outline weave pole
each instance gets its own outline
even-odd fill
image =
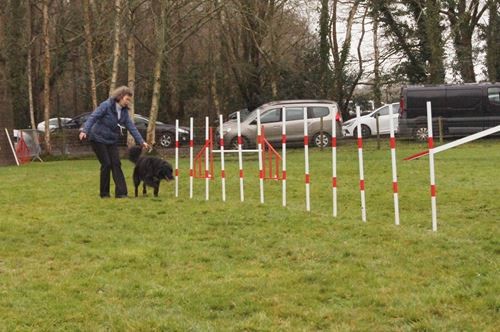
[[[390,126],[390,145],[391,153],[392,171],[393,191],[394,205],[395,221],[395,225],[399,225],[400,223],[399,209],[398,188],[397,172],[396,155],[396,141],[394,133],[393,105],[394,104],[389,104]]]
[[[286,175],[287,175],[286,170],[287,165],[286,164],[286,143],[287,139],[286,134],[286,116],[285,107],[283,107],[282,110],[282,203],[283,207],[286,207],[287,203],[287,199],[286,188],[287,190]]]
[[[15,149],[9,134],[9,132],[7,128],[4,128],[5,130],[6,135],[8,140],[14,157],[16,162],[17,166],[21,166],[20,165]]]
[[[190,138],[189,145],[190,157],[189,162],[190,168],[189,173],[190,177],[189,181],[189,196],[192,200],[193,196],[193,178],[194,174],[193,165],[193,158],[194,150],[193,152],[194,147],[193,132],[194,128],[193,121],[193,117],[190,117]]]
[[[336,120],[338,111],[335,107],[332,122],[332,133],[331,137],[332,157],[332,187],[333,213],[333,217],[337,217],[337,158],[336,153],[337,145]]]
[[[221,165],[221,175],[222,195],[222,199],[224,203],[226,200],[226,188],[225,184],[226,184],[225,173],[225,169],[224,148],[223,127],[223,115],[221,114],[219,115],[220,131],[219,130],[220,138],[220,143]]]
[[[263,205],[264,201],[264,175],[263,166],[262,145],[262,137],[261,128],[260,109],[257,109],[257,135],[258,149],[259,167],[259,171],[260,193],[260,201]]]
[[[363,144],[361,128],[360,111],[360,107],[358,106],[356,107],[357,125],[357,129],[358,151],[359,164],[360,186],[361,203],[362,221],[366,223],[366,208],[365,187],[363,157]]]
[[[307,107],[304,107],[304,147],[305,169],[305,178],[306,200],[306,211],[310,212],[310,185],[309,162],[309,138],[308,134],[307,111]]]
[[[239,167],[240,189],[240,201],[244,203],[244,179],[243,166],[242,149],[242,145],[243,143],[241,135],[241,120],[240,113],[238,110],[237,115],[237,131],[238,139],[237,137],[238,145],[238,157]]]
[[[433,137],[432,114],[432,109],[431,102],[427,101],[427,114],[428,136],[429,162],[430,174],[431,199],[432,215],[432,230],[437,232],[437,213],[436,190],[435,176],[434,157],[434,144]]]
[[[210,153],[208,144],[209,142],[209,117],[205,117],[205,143],[207,146],[205,153],[205,200],[209,201],[209,183],[210,179],[209,174],[209,153]]]
[[[179,121],[180,120],[176,119],[175,124],[175,197],[179,196],[179,145]]]

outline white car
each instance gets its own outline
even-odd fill
[[[376,119],[377,113],[379,116],[379,134],[390,134],[390,123],[389,106],[390,105],[386,104],[366,115],[360,116],[359,120],[361,125],[361,132],[363,137],[367,137],[377,134],[377,128]],[[353,118],[343,123],[342,129],[343,129],[344,136],[348,137],[351,136],[357,137],[357,128],[358,122],[357,118]],[[398,129],[399,103],[393,103],[393,113],[394,129],[396,133]]]
[[[59,128],[59,118],[50,118],[49,121],[49,127],[51,132],[58,128]],[[45,131],[45,121],[41,121],[43,122],[38,123],[37,128],[39,131]],[[70,118],[62,117],[60,118],[61,122],[61,125],[63,125],[70,121],[72,119]]]

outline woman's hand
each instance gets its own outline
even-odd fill
[[[80,131],[79,137],[80,141],[81,141],[87,138],[87,134],[86,133],[82,131],[81,133]]]
[[[151,149],[150,145],[146,142],[145,141],[142,145],[143,149],[145,149],[149,151]]]

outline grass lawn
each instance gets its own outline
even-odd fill
[[[331,218],[331,150],[311,150],[312,213],[305,213],[303,174],[303,149],[291,150],[288,155],[289,208],[281,208],[281,182],[265,182],[265,204],[259,204],[257,157],[252,155],[245,159],[246,203],[239,203],[238,159],[230,158],[226,163],[228,200],[222,203],[219,177],[211,183],[211,201],[204,201],[204,180],[195,180],[195,199],[188,199],[187,159],[181,159],[180,199],[173,196],[173,183],[162,183],[159,198],[118,199],[98,199],[98,164],[96,160],[83,160],[35,163],[20,167],[0,167],[0,330],[85,330],[248,331],[305,330],[372,331],[443,330],[494,331],[500,326],[500,282],[499,274],[500,232],[500,140],[488,140],[464,146],[436,155],[436,174],[438,193],[438,233],[431,232],[428,158],[404,163],[401,158],[425,149],[424,145],[404,143],[398,146],[401,226],[394,226],[390,154],[387,146],[377,151],[374,142],[368,142],[365,153],[365,170],[368,223],[362,223],[359,202],[357,152],[354,142],[340,146],[338,154],[339,218]],[[123,166],[132,193],[132,164],[124,159]]]

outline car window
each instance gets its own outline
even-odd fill
[[[330,113],[329,109],[326,107],[308,107],[308,116],[311,118],[319,118],[328,116]]]
[[[282,119],[280,117],[281,113],[281,109],[273,109],[268,111],[261,116],[261,123],[267,123],[278,122]]]
[[[494,88],[488,88],[488,98],[490,103],[493,104],[500,104],[500,88],[496,87],[492,87]]]
[[[378,112],[379,116],[389,115],[389,106],[385,106],[381,108]]]
[[[286,121],[290,121],[303,120],[304,116],[304,112],[303,108],[286,108]]]

